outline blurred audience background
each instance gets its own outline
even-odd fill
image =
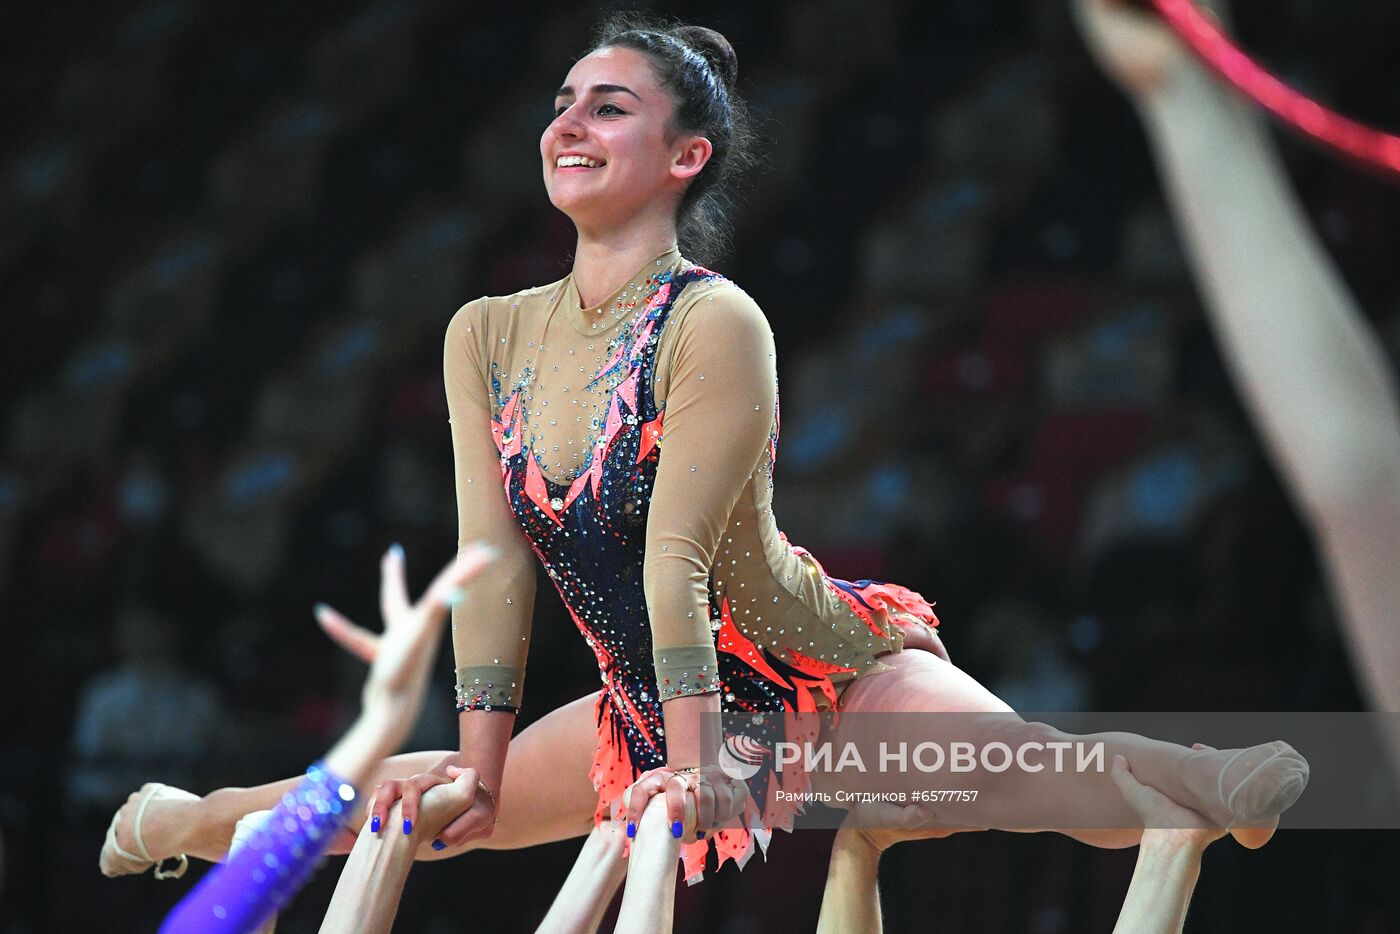
[[[318,599],[372,619],[377,555],[401,541],[417,586],[455,545],[451,454],[439,368],[445,323],[465,300],[553,281],[566,274],[573,232],[545,199],[536,150],[558,82],[585,43],[599,6],[525,0],[497,5],[426,0],[92,3],[61,0],[7,9],[0,90],[0,302],[9,336],[0,343],[0,636],[14,665],[0,683],[12,720],[0,737],[1,931],[149,931],[188,884],[102,880],[95,861],[110,812],[146,779],[199,790],[298,771],[353,715],[360,672],[320,635],[309,610]],[[1063,4],[1038,0],[713,1],[649,6],[724,31],[738,50],[742,81],[766,137],[767,166],[737,197],[733,248],[703,260],[738,281],[766,310],[778,339],[783,407],[776,508],[781,527],[836,575],[899,580],[935,600],[953,658],[1021,710],[1352,710],[1361,706],[1308,540],[1245,418],[1199,307],[1134,113],[1087,60]],[[1132,853],[1097,852],[1060,838],[982,834],[896,847],[884,861],[888,930],[1061,932],[1110,929],[1132,868]],[[1288,833],[1258,853],[1212,848],[1194,909],[1193,930],[1397,930],[1396,834]],[[1374,123],[1400,129],[1394,3],[1235,0],[1241,38],[1292,83]],[[1314,221],[1391,350],[1400,355],[1400,189],[1285,139],[1285,157]],[[400,931],[532,930],[569,867],[575,842],[524,853],[488,853],[422,868],[410,881]],[[677,930],[725,934],[813,929],[830,833],[775,838],[772,857],[680,893]],[[554,597],[541,596],[523,724],[592,689],[587,653]],[[413,746],[456,743],[447,659]],[[334,874],[328,867],[279,929],[314,930]]]

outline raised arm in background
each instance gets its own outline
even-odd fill
[[[1381,345],[1305,217],[1261,117],[1196,63],[1161,21],[1111,0],[1075,0],[1074,8],[1085,40],[1102,66],[1134,101],[1142,118],[1209,315],[1233,375],[1286,484],[1311,529],[1344,623],[1353,663],[1375,708],[1400,711],[1400,575],[1394,574],[1393,557],[1400,534],[1400,410],[1393,373]]]

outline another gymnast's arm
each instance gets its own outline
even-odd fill
[[[877,881],[879,863],[884,851],[896,843],[919,839],[943,838],[969,828],[947,827],[934,825],[935,814],[928,805],[897,805],[879,802],[857,804],[848,814],[834,839],[818,925],[818,934],[839,934],[846,931],[878,932],[883,929]]]
[[[1384,351],[1305,216],[1260,116],[1206,72],[1160,21],[1106,0],[1076,0],[1076,11],[1090,49],[1138,106],[1225,356],[1278,467],[1313,530],[1351,632],[1354,655],[1367,670],[1372,701],[1385,709],[1400,709],[1400,641],[1393,624],[1400,607],[1400,575],[1394,575],[1390,555],[1400,522],[1400,401]]]
[[[291,898],[314,871],[351,810],[357,789],[380,761],[402,743],[418,716],[447,605],[456,600],[462,586],[490,562],[492,551],[484,546],[465,549],[439,574],[418,604],[410,604],[404,583],[402,550],[392,548],[382,562],[381,604],[386,632],[378,638],[326,607],[318,608],[318,617],[327,631],[350,648],[373,646],[373,662],[362,692],[362,709],[358,718],[294,792],[288,794],[257,828],[249,842],[207,876],[168,916],[161,931],[230,934],[254,930]]]
[[[432,839],[448,821],[470,808],[478,789],[469,779],[474,773],[462,769],[454,772],[455,781],[431,788],[420,798],[419,825],[415,829],[415,835],[389,834],[382,839],[371,830],[368,821],[361,829],[341,873],[321,927],[328,934],[354,930],[358,934],[385,934],[392,930],[408,875],[416,856],[420,838]],[[402,801],[395,803],[388,812],[390,822],[401,822],[403,818]]]
[[[1179,805],[1156,790],[1137,781],[1122,756],[1114,756],[1111,777],[1126,801],[1142,819],[1145,826],[1132,879],[1115,928],[1115,934],[1177,934],[1182,930],[1192,894],[1199,875],[1202,856],[1208,846],[1226,833],[1197,813]]]
[[[1115,756],[1110,774],[1120,793],[1142,820],[1144,827],[1134,873],[1114,930],[1118,934],[1179,934],[1199,875],[1202,855],[1208,846],[1225,835],[1225,831],[1197,813],[1174,802],[1160,792],[1135,780],[1123,756]],[[878,803],[854,807],[834,840],[817,932],[825,934],[856,930],[878,933],[882,928],[878,886],[878,865],[884,850],[894,843],[922,837],[945,837],[960,829],[930,826],[934,818],[926,806],[904,806]]]
[[[817,929],[818,934],[840,934],[847,931],[859,931],[877,934],[883,929],[878,886],[878,870],[882,850],[856,829],[844,827],[838,831],[832,848]]]

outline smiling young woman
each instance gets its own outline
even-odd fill
[[[745,785],[725,774],[699,736],[704,714],[750,715],[769,742],[781,739],[791,715],[827,708],[851,712],[1008,711],[1006,706],[946,659],[929,602],[898,584],[837,580],[778,531],[771,506],[778,428],[775,348],[762,309],[734,283],[687,260],[680,250],[709,252],[723,234],[725,185],[752,161],[733,48],[718,32],[698,27],[614,17],[602,25],[591,48],[569,71],[555,97],[555,115],[539,140],[544,181],[551,202],[573,220],[578,236],[571,274],[556,283],[465,304],[448,325],[443,359],[454,449],[460,541],[486,541],[500,555],[453,612],[460,742],[457,752],[403,756],[384,762],[370,826],[388,831],[389,807],[402,798],[402,832],[412,836],[421,795],[466,768],[484,788],[421,855],[433,859],[477,847],[512,848],[583,835],[605,818],[637,821],[652,796],[665,793],[674,835],[683,838],[686,876],[698,877],[710,848],[741,863],[792,817],[772,772],[760,770]],[[1264,745],[1237,755],[1115,734],[1092,738],[1126,759],[1142,780],[1224,824],[1236,816],[1227,802],[1248,800],[1267,825],[1246,840],[1261,844],[1306,779],[1306,764],[1290,750]],[[597,660],[602,688],[511,736],[522,693],[538,558]],[[1020,789],[1011,773],[989,800],[958,815],[969,826],[1026,829],[1029,818],[1004,804],[1053,795],[1064,813],[1121,831],[1070,831],[1088,842],[1118,846],[1135,840],[1140,823],[1102,774]],[[240,815],[270,805],[285,785],[217,792],[188,809],[185,832],[146,833],[152,852],[218,854]],[[1042,725],[1026,724],[1029,737],[1042,743],[1063,737]]]

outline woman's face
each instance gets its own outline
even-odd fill
[[[580,226],[596,229],[625,224],[650,209],[674,212],[688,180],[701,169],[709,154],[709,141],[687,134],[672,134],[673,101],[646,55],[628,48],[603,48],[584,57],[571,68],[555,99],[555,117],[545,130],[540,141],[544,180],[551,202]]]

